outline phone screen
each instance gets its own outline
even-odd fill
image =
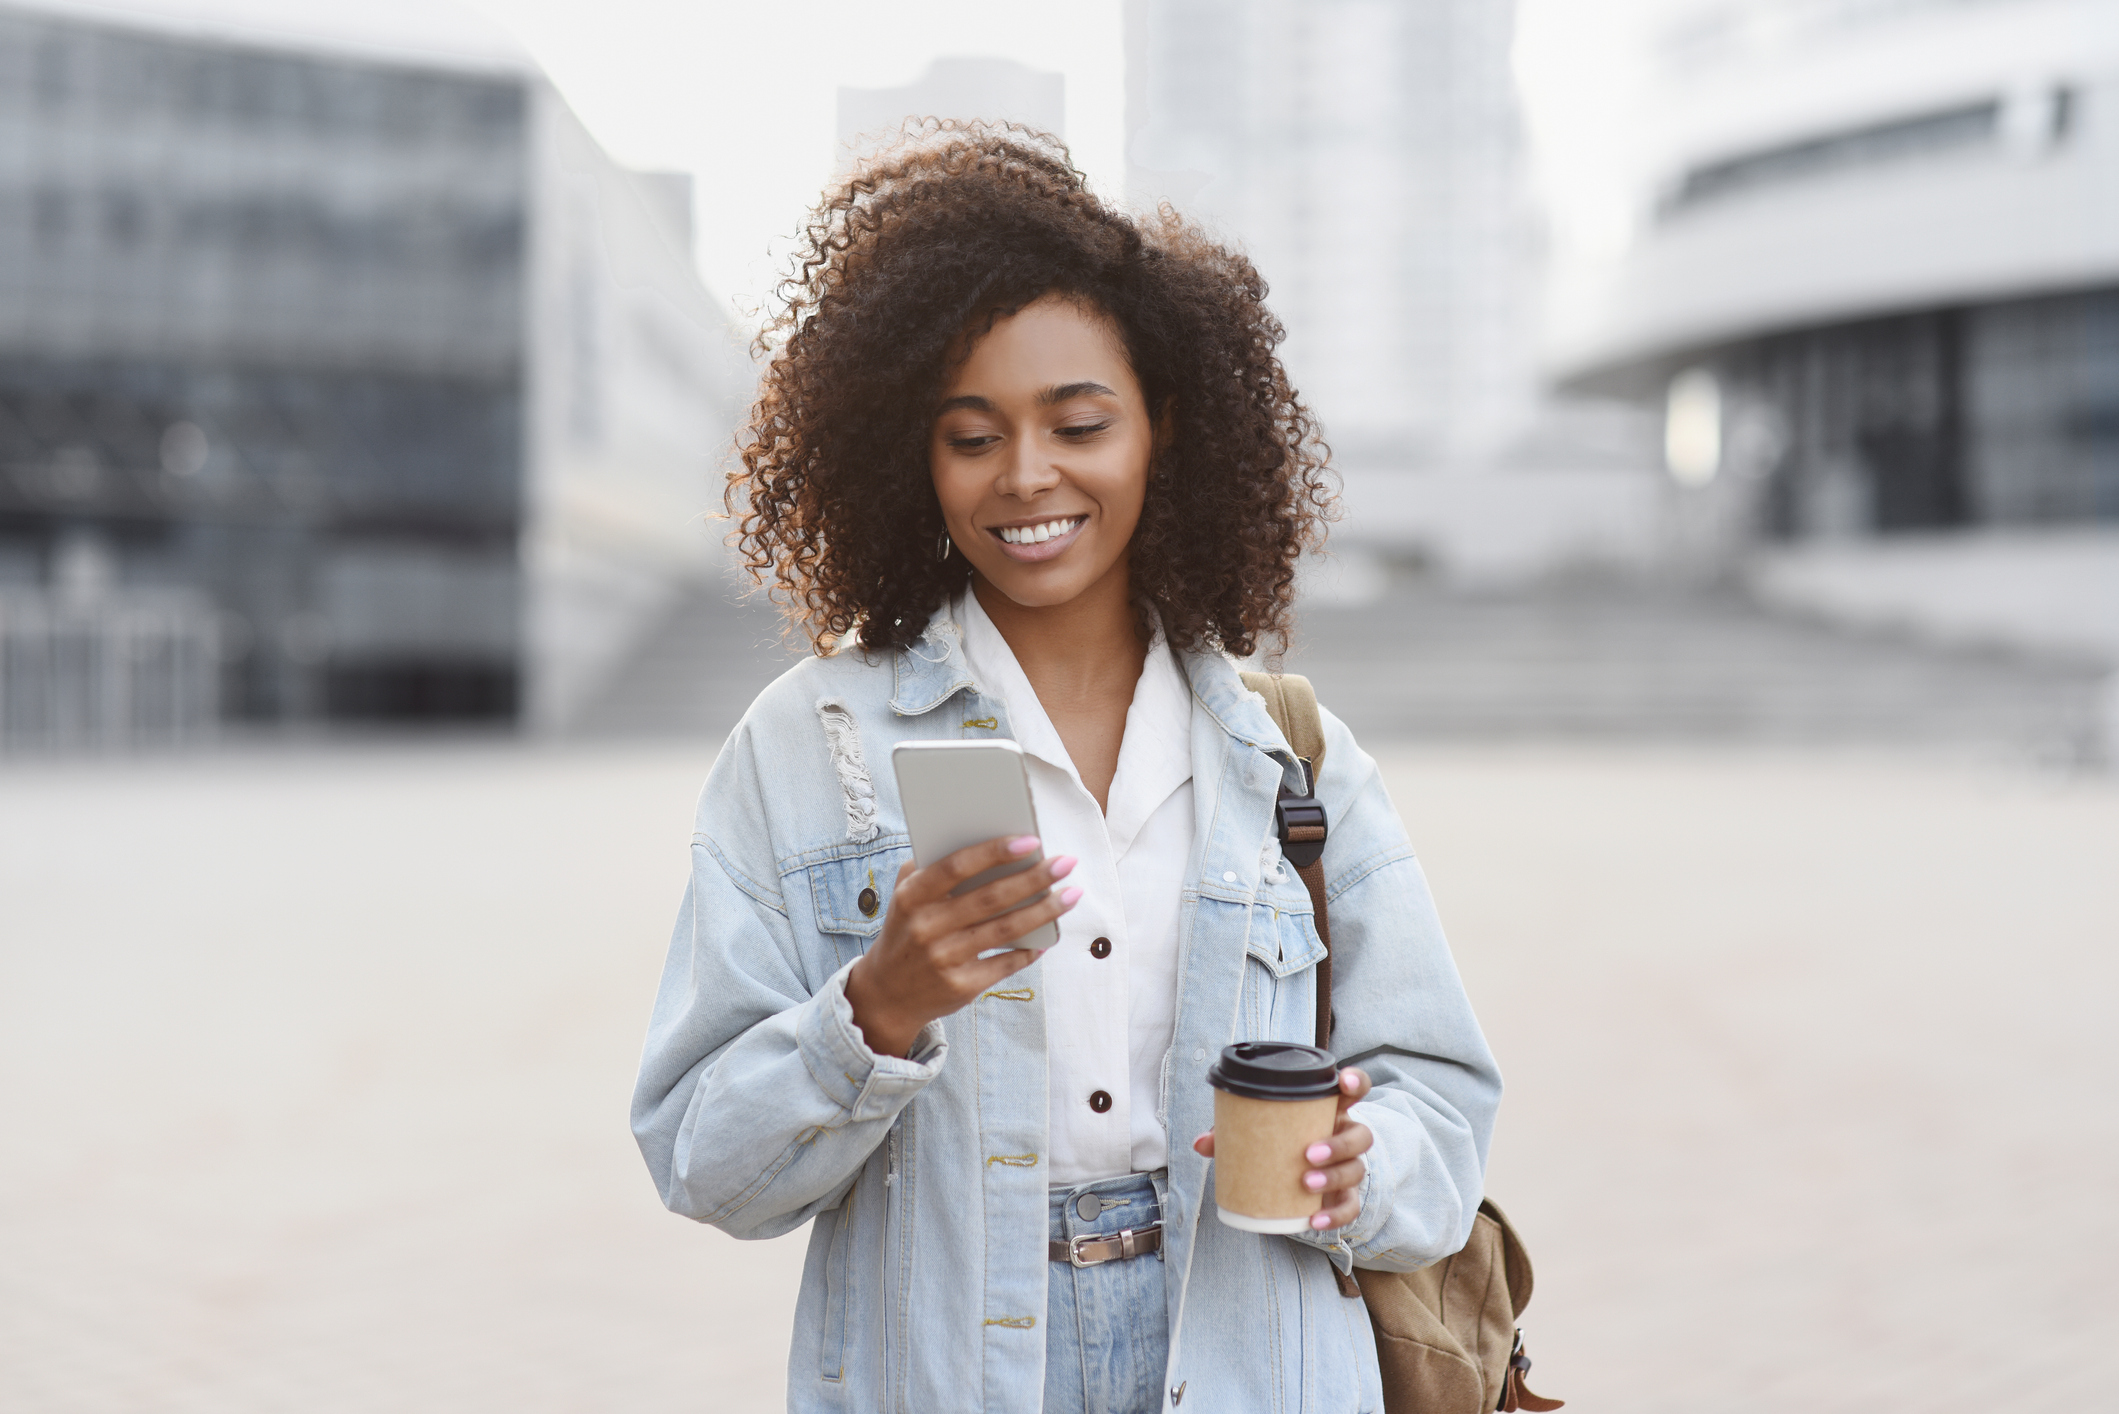
[[[999,837],[1037,834],[1035,812],[1022,753],[1012,741],[901,743],[893,750],[893,763],[916,862],[923,868],[958,850]],[[953,893],[964,893],[1042,862],[1042,849],[1008,862],[968,879]],[[1057,924],[1048,924],[1010,945],[1045,949],[1058,941]],[[1042,892],[1017,907],[1039,901]]]

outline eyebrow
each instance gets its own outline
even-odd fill
[[[1078,397],[1099,395],[1113,398],[1117,396],[1114,390],[1100,383],[1092,381],[1080,381],[1048,388],[1039,395],[1040,404],[1049,406]]]
[[[1048,387],[1039,393],[1038,400],[1041,405],[1050,406],[1082,396],[1095,396],[1118,397],[1114,390],[1098,382],[1085,380]],[[936,416],[958,409],[992,413],[996,409],[989,399],[978,395],[961,395],[946,400],[937,407]]]

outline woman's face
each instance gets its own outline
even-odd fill
[[[999,321],[973,345],[945,388],[930,434],[930,469],[950,537],[975,570],[1008,598],[1028,608],[1068,603],[1110,575],[1126,575],[1127,550],[1142,511],[1154,442],[1150,416],[1118,331],[1108,317],[1062,297],[1048,296]]]

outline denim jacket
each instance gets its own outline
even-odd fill
[[[970,678],[946,613],[908,650],[805,660],[763,692],[723,747],[698,804],[691,874],[656,1001],[632,1108],[633,1129],[667,1207],[741,1238],[775,1237],[813,1220],[789,1364],[789,1409],[934,1414],[1039,1409],[1046,1341],[1047,1081],[1040,963],[922,1031],[905,1060],[867,1048],[843,992],[848,967],[878,936],[910,845],[889,762],[897,741],[1007,737],[1004,707]],[[1381,1411],[1374,1341],[1362,1302],[1339,1295],[1330,1267],[1417,1268],[1458,1250],[1472,1227],[1501,1082],[1442,935],[1422,873],[1373,762],[1329,712],[1318,796],[1327,808],[1336,1053],[1376,1082],[1357,1114],[1375,1132],[1358,1220],[1341,1231],[1287,1238],[1239,1231],[1215,1218],[1210,1163],[1189,1146],[1213,1122],[1206,1068],[1233,1040],[1313,1040],[1315,966],[1324,955],[1307,892],[1273,839],[1276,789],[1301,778],[1282,734],[1224,656],[1188,654],[1197,823],[1182,906],[1177,1017],[1159,1100],[1171,1151],[1163,1213],[1171,1343],[1164,1407],[1193,1411]]]

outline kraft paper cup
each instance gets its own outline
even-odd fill
[[[1338,1069],[1334,1057],[1319,1048],[1292,1043],[1250,1042],[1227,1046],[1207,1076],[1215,1088],[1214,1181],[1217,1211],[1222,1223],[1245,1231],[1286,1234],[1307,1231],[1310,1219],[1323,1208],[1322,1194],[1305,1188],[1301,1177],[1314,1166],[1305,1159],[1304,1150],[1333,1133],[1338,1109]]]

